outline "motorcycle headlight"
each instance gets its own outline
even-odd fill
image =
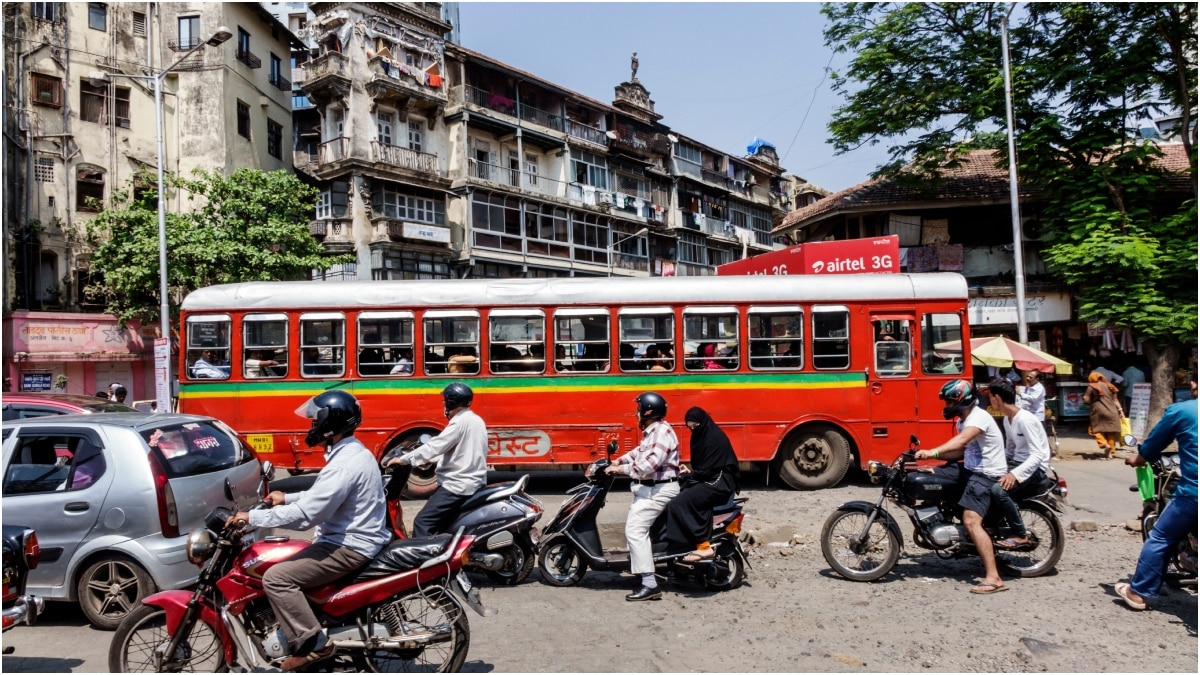
[[[867,470],[872,482],[877,482],[885,477],[886,477],[888,467],[884,463],[877,461],[869,461]]]
[[[199,528],[191,531],[188,536],[185,548],[186,557],[192,564],[201,565],[209,559],[214,553],[216,549],[215,541],[211,532],[203,528]]]

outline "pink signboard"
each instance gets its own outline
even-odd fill
[[[900,269],[898,235],[879,237],[807,243],[756,256],[717,267],[717,275],[851,274],[858,273],[898,273]]]

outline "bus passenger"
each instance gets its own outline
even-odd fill
[[[685,415],[685,423],[691,431],[690,448],[691,469],[681,467],[682,478],[680,494],[667,506],[667,539],[669,552],[680,552],[695,548],[693,552],[684,558],[684,562],[695,562],[715,556],[709,540],[712,528],[713,508],[726,503],[739,489],[739,472],[738,461],[728,437],[704,410],[698,407],[691,407]]]
[[[398,360],[391,370],[389,374],[412,374],[414,367],[412,357],[413,354],[412,349],[404,348],[399,351],[400,356]]]
[[[638,590],[625,596],[627,601],[662,600],[654,572],[654,562],[649,532],[651,526],[670,501],[679,493],[679,443],[675,432],[665,420],[667,405],[665,399],[655,392],[646,392],[636,397],[638,422],[642,432],[642,439],[639,445],[621,457],[605,471],[610,474],[630,476],[633,501],[628,512],[626,524],[626,536],[630,553],[631,573],[641,577],[641,585]]]
[[[268,368],[279,365],[278,361],[267,358],[266,353],[262,350],[250,350],[247,357],[244,362],[244,376],[249,379],[268,377],[274,376],[274,372]]]
[[[478,358],[474,353],[474,348],[470,347],[465,347],[455,350],[454,354],[448,357],[448,371],[453,374],[477,374],[479,369]]]
[[[561,344],[557,344],[555,347],[555,369],[559,372],[569,372],[575,370],[567,360],[566,350],[565,346]]]
[[[486,484],[488,442],[486,425],[482,419],[470,409],[473,399],[473,393],[469,385],[454,381],[443,389],[444,413],[450,423],[439,435],[416,449],[391,460],[388,465],[419,465],[438,460],[436,473],[438,485],[414,520],[413,538],[426,537],[445,532],[454,521],[462,505]]]
[[[217,357],[213,349],[202,349],[201,356],[194,361],[191,368],[194,377],[205,379],[225,379],[229,377],[228,368],[228,363]]]

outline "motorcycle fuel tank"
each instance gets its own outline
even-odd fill
[[[958,489],[957,480],[953,477],[933,473],[913,471],[905,475],[905,492],[915,499],[925,501],[939,501],[953,498]]]
[[[308,542],[297,540],[285,539],[269,540],[256,542],[241,552],[234,564],[234,569],[252,578],[261,579],[267,570],[277,563],[290,557],[308,546]]]

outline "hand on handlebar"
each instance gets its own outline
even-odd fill
[[[931,450],[918,450],[912,453],[914,459],[919,460],[925,459],[934,458],[933,451]]]
[[[280,491],[272,491],[264,498],[263,503],[268,506],[277,506],[285,504],[286,500],[286,497],[284,493]]]
[[[243,529],[248,523],[249,517],[247,512],[242,511],[238,511],[227,519],[225,523],[225,527],[237,530]]]

